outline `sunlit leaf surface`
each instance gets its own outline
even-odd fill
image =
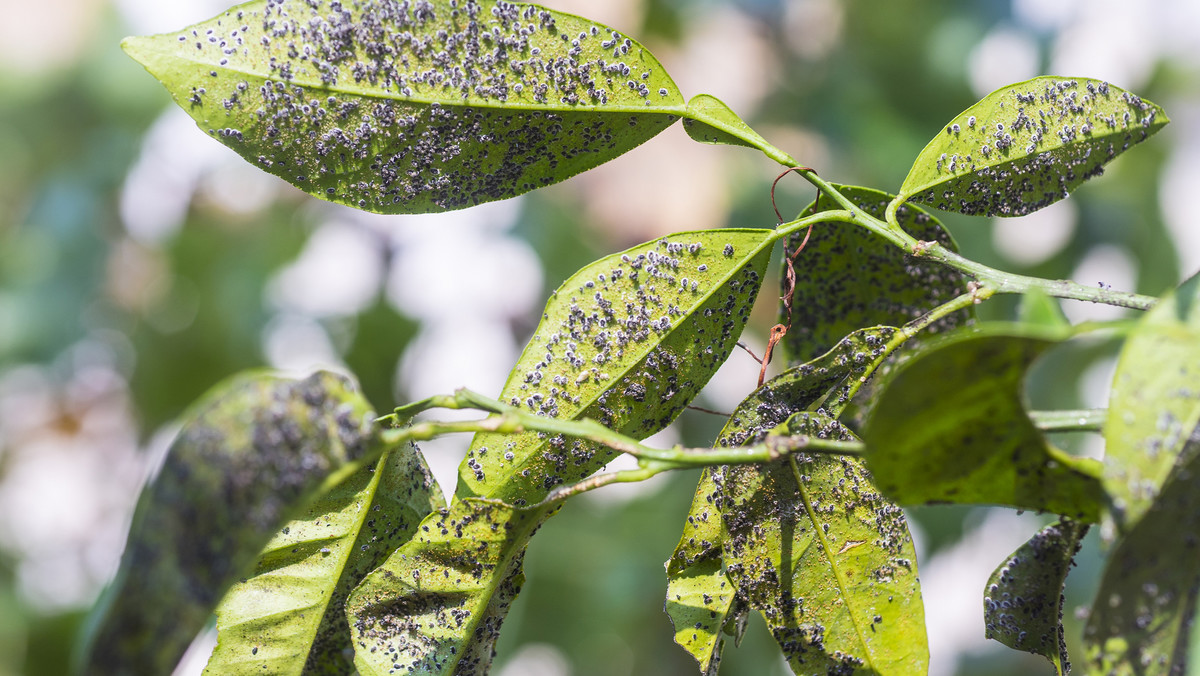
[[[371,421],[375,415],[344,377],[320,372],[300,382],[258,374],[244,375],[216,388],[193,408],[158,474],[140,498],[118,576],[94,616],[95,625],[85,663],[87,673],[140,675],[170,673],[228,588],[251,570],[262,549],[280,528],[322,490],[358,469],[353,462],[378,449]]]
[[[345,612],[346,595],[367,575],[413,535],[417,526],[431,511],[444,507],[444,499],[416,446],[407,444],[388,450],[376,465],[366,467],[312,504],[305,515],[288,523],[267,545],[253,577],[232,587],[217,609],[219,642],[204,672],[213,676],[239,674],[346,674],[351,665],[348,653],[352,645]]]
[[[392,555],[384,565],[369,575],[351,595],[347,603],[355,652],[355,665],[364,676],[402,673],[482,676],[487,673],[502,622],[523,583],[522,562],[527,541],[545,514],[544,510],[519,511],[495,501],[472,500],[456,501],[449,508],[436,512],[421,525],[415,538]]]
[[[914,257],[865,229],[848,223],[817,223],[794,264],[796,276],[790,327],[783,341],[791,364],[808,361],[832,348],[842,337],[860,328],[879,325],[902,326],[968,290],[963,275],[947,266]],[[921,241],[937,242],[954,251],[958,247],[938,220],[919,208],[908,204],[897,211],[898,222],[906,232]],[[871,189],[852,186],[837,186],[847,198],[870,214],[883,219],[892,195]],[[974,312],[963,311],[948,316],[930,326],[922,335],[945,331],[964,324]],[[842,207],[823,194],[802,212],[802,216]],[[807,235],[803,230],[787,238],[785,252],[790,258]],[[784,276],[784,294],[788,282]]]
[[[1046,657],[1054,665],[1059,676],[1069,673],[1070,669],[1062,622],[1063,588],[1074,558],[1088,529],[1088,525],[1070,521],[1060,521],[1044,528],[1016,551],[992,573],[985,588],[984,615],[987,637],[998,641],[1011,648]]]
[[[626,435],[644,438],[662,429],[682,411],[728,357],[744,327],[761,284],[776,236],[772,230],[712,230],[674,234],[599,260],[575,274],[553,293],[539,325],[503,389],[500,400],[540,415],[559,418],[591,418]],[[522,435],[477,434],[460,469],[459,497],[499,498],[519,505],[535,502],[557,485],[579,481],[605,465],[616,453],[590,442],[527,433]]]
[[[905,363],[884,387],[863,432],[869,464],[881,489],[902,504],[944,503],[995,504],[1054,512],[1088,522],[1096,522],[1107,499],[1100,483],[1097,463],[1072,457],[1051,445],[1028,417],[1022,401],[1022,385],[1029,366],[1040,353],[1066,336],[1059,330],[998,324],[949,336]]]
[[[1022,216],[1061,200],[1086,180],[1102,174],[1104,165],[1133,145],[1144,140],[1170,122],[1161,107],[1110,84],[1087,78],[1040,77],[996,90],[952,120],[921,152],[899,191],[906,198],[958,213],[997,216]]]
[[[616,30],[573,16],[532,5],[490,0],[426,0],[411,3],[380,0],[258,0],[234,8],[215,18],[170,34],[126,39],[124,48],[166,86],[178,104],[196,120],[200,128],[259,167],[320,198],[381,213],[411,213],[454,209],[510,197],[563,180],[618,156],[657,134],[681,116],[685,103],[672,80],[649,51]]]
[[[734,608],[735,588],[723,571],[721,557],[709,557],[696,564],[671,574],[665,608],[675,627],[675,641],[697,660],[701,673],[714,674],[718,673],[724,639],[723,631]],[[713,511],[714,522],[719,521]]]
[[[1126,343],[1119,360],[1109,404],[1112,412],[1105,425],[1106,454],[1104,460],[1104,481],[1106,489],[1114,496],[1114,514],[1120,528],[1131,529],[1152,505],[1170,474],[1191,459],[1183,453],[1188,437],[1200,422],[1200,276],[1195,276],[1162,299],[1140,322]]]

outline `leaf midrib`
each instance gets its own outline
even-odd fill
[[[807,514],[813,526],[814,532],[836,581],[839,593],[844,602],[847,614],[865,654],[863,658],[871,670],[878,673],[873,654],[869,647],[866,635],[854,611],[857,604],[857,597],[849,593],[848,586],[843,573],[835,558],[836,552],[828,541],[815,511],[812,506],[811,497],[803,481],[794,457],[789,455],[788,461],[798,492],[801,496]]]
[[[431,106],[435,104],[448,107],[522,111],[540,111],[594,114],[658,114],[685,117],[686,105],[679,93],[678,87],[674,86],[674,94],[680,98],[680,103],[668,106],[654,104],[641,106],[612,106],[605,104],[598,106],[566,106],[550,104],[475,102],[468,100],[436,99],[414,96],[406,96],[384,91],[373,92],[340,85],[330,85],[301,78],[283,79],[249,69],[234,68],[173,51],[158,48],[158,39],[166,36],[157,36],[149,38],[128,38],[123,46],[130,45],[141,46],[147,44],[153,45],[153,49],[139,50],[129,53],[149,69],[149,64],[137,57],[153,54],[171,61],[182,61],[229,74],[266,81],[278,81],[308,89],[372,99],[381,99],[422,106]],[[161,63],[162,59],[155,59],[156,64]]]

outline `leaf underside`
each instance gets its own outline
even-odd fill
[[[417,3],[364,0],[257,0],[175,33],[126,39],[122,47],[159,79],[200,128],[259,167],[320,198],[380,213],[415,213],[456,209],[515,196],[586,171],[639,145],[672,124],[686,107],[674,82],[650,53],[618,31],[582,18],[532,5],[491,0],[429,0]]]
[[[731,467],[722,485],[726,498],[723,508],[727,535],[723,555],[729,578],[746,597],[750,607],[761,612],[795,674],[830,673],[925,674],[928,660],[923,611],[916,568],[916,556],[903,511],[876,490],[861,459],[801,454],[751,471]],[[853,441],[854,436],[847,428],[819,413],[799,413],[787,422],[785,433]]]
[[[118,576],[94,614],[95,626],[84,661],[88,673],[140,675],[170,673],[228,588],[250,571],[261,550],[290,517],[342,473],[356,471],[355,460],[366,459],[375,447],[372,411],[346,378],[328,373],[318,373],[300,382],[259,374],[241,375],[215,388],[192,409],[187,422],[169,450],[161,471],[140,497]],[[169,622],[154,609],[170,609]]]
[[[1086,180],[1102,173],[1104,165],[1170,122],[1161,107],[1110,84],[1089,78],[1040,77],[996,90],[955,118],[922,150],[899,191],[904,198],[958,213],[997,216],[1022,216],[1061,200]]]
[[[784,254],[791,257],[807,235],[809,240],[795,262],[796,278],[790,327],[783,341],[791,364],[802,363],[827,352],[846,334],[864,326],[901,326],[967,291],[964,275],[944,265],[911,256],[863,228],[845,222],[816,223],[809,237],[804,230],[787,238]],[[957,246],[938,220],[916,206],[904,205],[897,212],[899,225],[917,240],[937,242],[956,252]],[[893,195],[867,188],[838,185],[838,189],[855,204],[877,218],[883,218]],[[923,331],[922,335],[947,331],[966,323],[974,314],[971,309],[946,316]],[[805,216],[842,207],[824,194],[801,213]],[[787,323],[787,312],[781,307],[781,322]]]
[[[487,675],[500,627],[524,580],[522,561],[529,537],[547,514],[545,510],[520,511],[497,501],[457,500],[449,508],[432,513],[421,525],[415,538],[396,551],[385,564],[370,574],[352,593],[346,604],[355,650],[355,665],[364,676],[400,673],[479,676]]]
[[[996,640],[1011,648],[1046,657],[1054,665],[1059,676],[1069,673],[1070,667],[1062,622],[1063,590],[1066,578],[1089,526],[1067,520],[1048,525],[1012,554],[989,578],[984,597],[984,614],[987,638]]]
[[[762,281],[776,235],[771,230],[711,230],[679,233],[594,262],[567,280],[550,299],[540,324],[502,390],[500,401],[544,416],[567,419],[591,418],[625,435],[644,438],[666,427],[689,403],[731,353],[745,325]],[[582,480],[606,464],[616,452],[591,442],[530,434],[513,435],[481,433],[476,436],[460,469],[459,496],[502,499],[518,506],[538,501],[557,485]]]
[[[1099,471],[1088,462],[1068,455],[1050,445],[1029,418],[1022,401],[1022,384],[1028,367],[1040,353],[1063,338],[1064,334],[1042,328],[998,324],[949,335],[904,364],[882,390],[864,430],[868,461],[881,489],[902,504],[938,503],[994,504],[1059,513],[1089,523],[1097,521],[1106,498],[1097,476]]]
[[[702,478],[680,541],[668,565],[669,584],[666,609],[676,627],[676,641],[695,657],[702,669],[714,674],[722,646],[721,628],[737,624],[739,599],[762,612],[797,674],[817,673],[871,663],[883,673],[922,673],[927,656],[921,599],[915,569],[915,558],[902,511],[877,495],[860,461],[802,456],[805,470],[799,483],[786,460],[767,466],[736,466],[711,469]],[[822,427],[832,424],[823,413],[838,414],[847,403],[847,386],[858,378],[869,359],[859,357],[881,350],[896,330],[887,326],[855,332],[818,360],[789,370],[765,384],[738,407],[716,442],[725,447],[757,442],[798,411],[814,409]],[[864,501],[847,510],[830,492],[847,491],[857,488]],[[732,610],[723,604],[730,588],[737,590]],[[874,597],[895,584],[886,603]],[[821,433],[806,427],[798,420],[796,433]],[[847,586],[849,576],[871,588]],[[774,570],[771,583],[755,573]],[[884,655],[895,643],[894,664]],[[816,498],[806,510],[803,497]],[[850,607],[850,620],[839,608]],[[828,542],[840,538],[832,551]],[[872,633],[865,641],[860,630]],[[868,542],[865,528],[873,533]]]
[[[1168,476],[1191,459],[1183,452],[1189,436],[1200,422],[1200,279],[1199,275],[1190,279],[1173,292],[1164,296],[1143,318],[1128,339],[1119,359],[1109,403],[1110,410],[1118,413],[1109,416],[1104,428],[1106,451],[1104,462],[1104,481],[1106,489],[1114,496],[1114,513],[1119,527],[1124,531],[1133,528],[1155,501]]]
[[[351,665],[347,655],[352,645],[344,607],[346,598],[353,588],[396,549],[411,538],[418,524],[432,511],[444,507],[442,495],[418,449],[410,443],[388,450],[376,465],[366,467],[312,504],[304,516],[288,523],[266,547],[253,577],[232,587],[217,609],[218,644],[204,673],[218,675],[347,673]]]

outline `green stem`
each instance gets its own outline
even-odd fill
[[[846,399],[852,399],[891,354],[909,340],[928,327],[948,315],[979,303],[993,295],[995,291],[985,286],[980,286],[935,308],[921,317],[906,324],[896,334],[883,348],[879,355],[867,368],[857,380],[850,384],[846,393]]]
[[[1033,411],[1028,414],[1040,431],[1047,432],[1100,432],[1107,419],[1108,409],[1085,409],[1083,410]]]
[[[965,258],[937,243],[920,243],[912,254],[943,263],[993,287],[996,293],[1025,293],[1035,289],[1053,297],[1087,301],[1147,311],[1158,301],[1154,297],[1079,284],[1068,280],[1049,280],[1000,271]]]
[[[938,243],[918,241],[899,227],[897,212],[906,200],[898,196],[889,203],[884,220],[880,220],[855,205],[836,188],[805,167],[798,167],[799,173],[822,192],[849,212],[849,218],[844,211],[830,212],[826,220],[852,223],[863,227],[913,255],[936,261],[962,272],[993,289],[995,293],[1026,293],[1035,289],[1053,297],[1099,303],[1147,311],[1158,301],[1155,297],[1084,285],[1068,280],[1050,280],[1000,271],[966,258]]]
[[[861,444],[800,436],[788,437],[769,437],[762,442],[752,446],[726,448],[691,448],[680,446],[664,449],[649,447],[632,438],[612,430],[591,419],[574,420],[542,417],[502,403],[466,389],[460,389],[455,395],[435,397],[397,409],[407,414],[416,408],[476,409],[494,414],[482,420],[441,422],[433,421],[418,422],[406,427],[389,429],[385,433],[389,441],[396,443],[427,440],[442,434],[485,432],[518,433],[530,431],[588,440],[631,455],[644,462],[653,463],[662,470],[702,467],[714,465],[769,462],[798,451],[847,455],[859,455],[862,449]]]
[[[854,224],[864,228],[883,238],[896,246],[906,250],[912,250],[919,242],[898,226],[879,220],[855,204],[833,185],[823,179],[811,168],[801,166],[793,162],[786,165],[792,167],[804,178],[813,185],[822,193],[842,207],[845,211],[823,212],[815,216],[824,216],[823,221],[840,221]],[[799,228],[793,228],[792,232]]]

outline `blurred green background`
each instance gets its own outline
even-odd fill
[[[157,83],[117,47],[122,36],[174,30],[225,9],[214,0],[50,0],[8,6],[0,30],[0,674],[61,675],[81,617],[115,568],[138,486],[154,467],[186,406],[216,381],[241,369],[266,366],[298,374],[321,366],[353,371],[377,408],[462,386],[497,392],[553,287],[590,260],[669,231],[722,226],[768,226],[774,222],[767,188],[779,168],[748,150],[694,145],[678,127],[593,173],[508,203],[442,216],[375,218],[314,201],[250,167],[196,130]],[[913,158],[942,123],[992,89],[1042,73],[1105,78],[1164,105],[1175,122],[1062,204],[1030,217],[1001,223],[946,215],[945,221],[968,256],[1008,270],[1158,294],[1200,268],[1200,230],[1190,221],[1200,182],[1200,2],[1160,0],[1131,5],[1110,0],[845,1],[829,0],[561,0],[543,4],[608,22],[650,46],[689,95],[705,91],[723,98],[774,143],[832,180],[895,190]],[[506,627],[495,672],[507,676],[694,674],[662,611],[665,560],[673,549],[697,475],[683,475],[575,500],[543,529],[527,556],[528,583]],[[994,509],[913,509],[935,674],[1050,673],[1049,665],[983,640],[980,593],[988,572],[1044,520]],[[1035,370],[1028,395],[1040,407],[1102,406],[1117,345],[1096,341],[1065,346]],[[725,660],[726,674],[787,673],[760,622]],[[753,386],[758,366],[737,354],[703,396],[702,405],[729,411]],[[1074,610],[1088,603],[1101,566],[1092,536],[1068,585],[1068,642],[1077,646],[1081,624]],[[659,441],[707,445],[720,419],[689,411]],[[425,446],[446,491],[466,439]],[[776,308],[766,292],[747,341],[760,349]],[[784,182],[779,204],[795,213],[812,197],[799,179]],[[1074,320],[1120,316],[1109,309],[1074,303],[1064,308]],[[1016,301],[1002,298],[981,308],[984,317],[1010,316]],[[1078,453],[1098,454],[1097,439],[1062,441]],[[202,657],[181,665],[180,674],[197,673]]]

